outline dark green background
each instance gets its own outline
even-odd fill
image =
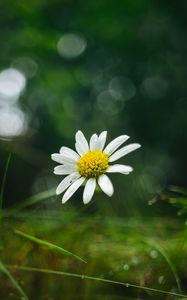
[[[109,203],[113,211],[132,214],[146,211],[150,213],[154,210],[146,205],[155,194],[159,193],[170,184],[185,186],[187,169],[187,138],[186,131],[187,93],[186,89],[187,67],[186,63],[187,51],[187,21],[186,17],[187,5],[184,1],[158,1],[154,0],[114,1],[103,0],[89,1],[46,1],[7,1],[0,1],[0,43],[1,47],[0,68],[2,70],[15,65],[15,61],[25,57],[33,60],[37,66],[37,73],[27,80],[26,90],[19,100],[21,106],[28,118],[28,130],[26,134],[10,141],[1,140],[0,153],[0,168],[2,176],[9,150],[13,153],[7,180],[4,205],[8,206],[25,197],[57,185],[61,178],[51,174],[55,164],[50,160],[51,153],[57,152],[63,144],[74,148],[74,134],[80,128],[89,139],[91,133],[107,130],[109,135],[108,141],[121,134],[131,135],[131,142],[138,142],[142,144],[142,148],[126,157],[123,161],[134,166],[134,172],[129,176],[115,175],[111,176],[115,187],[115,194],[111,199],[100,193],[96,195],[93,207]],[[117,104],[117,114],[98,109],[97,97],[102,91],[107,90],[110,81],[116,77],[125,77],[132,81],[136,89],[135,95],[129,100]],[[73,59],[68,59],[58,55],[57,46],[59,38],[65,33],[73,33],[83,36],[87,43],[84,54]],[[82,205],[81,201],[82,191],[78,191],[68,205]],[[55,197],[48,205],[52,209],[60,206],[60,197]],[[143,85],[147,79],[153,79],[151,89],[147,92]],[[161,213],[167,210],[163,204],[156,204]]]

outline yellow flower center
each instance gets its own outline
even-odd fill
[[[82,176],[86,178],[96,178],[103,174],[107,170],[108,166],[109,158],[107,154],[99,150],[92,150],[94,151],[90,151],[83,155],[79,160],[77,164],[78,166],[78,171],[80,174]]]

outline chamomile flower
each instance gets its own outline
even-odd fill
[[[66,175],[66,177],[61,181],[56,190],[56,194],[58,195],[65,192],[62,199],[62,204],[69,200],[72,195],[76,192],[81,185],[85,184],[83,195],[83,201],[86,205],[92,199],[97,183],[102,191],[109,196],[112,196],[114,191],[113,185],[106,173],[119,173],[127,175],[134,170],[131,166],[119,164],[110,165],[112,163],[129,153],[141,147],[141,145],[137,143],[130,144],[119,149],[118,148],[130,137],[126,135],[122,135],[116,138],[105,147],[105,144],[107,136],[107,131],[103,131],[100,135],[94,134],[91,137],[89,143],[82,132],[78,131],[75,136],[75,144],[76,152],[68,147],[61,147],[59,153],[55,153],[51,155],[52,160],[60,164],[54,168],[54,174],[59,175]]]

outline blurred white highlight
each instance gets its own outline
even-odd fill
[[[20,135],[24,134],[27,129],[27,120],[24,113],[18,108],[16,107],[10,107],[6,108],[0,109],[0,134],[1,138],[10,139]]]
[[[23,91],[25,87],[26,83],[26,79],[24,75],[19,71],[16,69],[13,68],[9,68],[4,70],[0,73],[0,104],[6,104],[8,105],[17,101],[20,95]]]
[[[12,67],[21,71],[27,78],[31,78],[35,76],[38,70],[38,66],[35,60],[30,57],[19,57],[12,62]]]
[[[18,70],[14,68],[8,68],[0,72],[0,138],[3,139],[10,140],[25,133],[27,129],[28,125],[28,121],[26,116],[22,110],[18,107],[18,101],[20,96],[23,92],[25,88],[26,84],[26,79],[23,73]]]
[[[59,40],[57,44],[57,48],[58,52],[62,57],[66,58],[71,59],[75,58],[79,56],[85,51],[87,44],[85,38],[79,35],[70,33],[68,34],[64,34]]]
[[[111,94],[108,90],[107,90],[100,93],[97,98],[97,103],[99,110],[108,115],[115,115],[119,114],[122,110],[124,106],[124,101],[121,99],[120,98],[118,99],[112,95]]]
[[[118,99],[122,99],[125,101],[129,100],[135,96],[136,92],[136,88],[134,84],[130,78],[124,77],[115,77],[110,81],[109,86],[109,90],[112,96],[113,96]]]

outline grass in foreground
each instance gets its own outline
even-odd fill
[[[74,219],[72,210],[62,214],[57,212],[51,217],[39,215],[31,211],[27,213],[18,215],[16,219],[4,219],[1,230],[1,243],[0,254],[4,265],[17,282],[21,282],[21,287],[30,299],[47,299],[51,297],[55,300],[59,298],[59,293],[65,295],[65,299],[94,299],[107,299],[112,300],[117,298],[130,299],[164,299],[185,299],[185,282],[187,275],[185,260],[187,247],[186,238],[186,232],[180,223],[173,219],[135,220],[128,219],[124,220],[115,218],[111,222],[111,219],[96,217],[86,217],[76,216]],[[40,243],[41,240],[46,241],[53,245],[62,245],[66,249],[71,249],[72,253],[84,258],[87,264],[52,250],[44,244]],[[4,287],[1,291],[3,299],[13,299],[8,296],[11,292],[17,294],[10,282],[8,283],[5,276],[1,275],[1,283]],[[14,228],[18,229],[19,235],[15,233]],[[39,243],[34,239],[39,236]],[[37,281],[37,288],[34,286]]]

